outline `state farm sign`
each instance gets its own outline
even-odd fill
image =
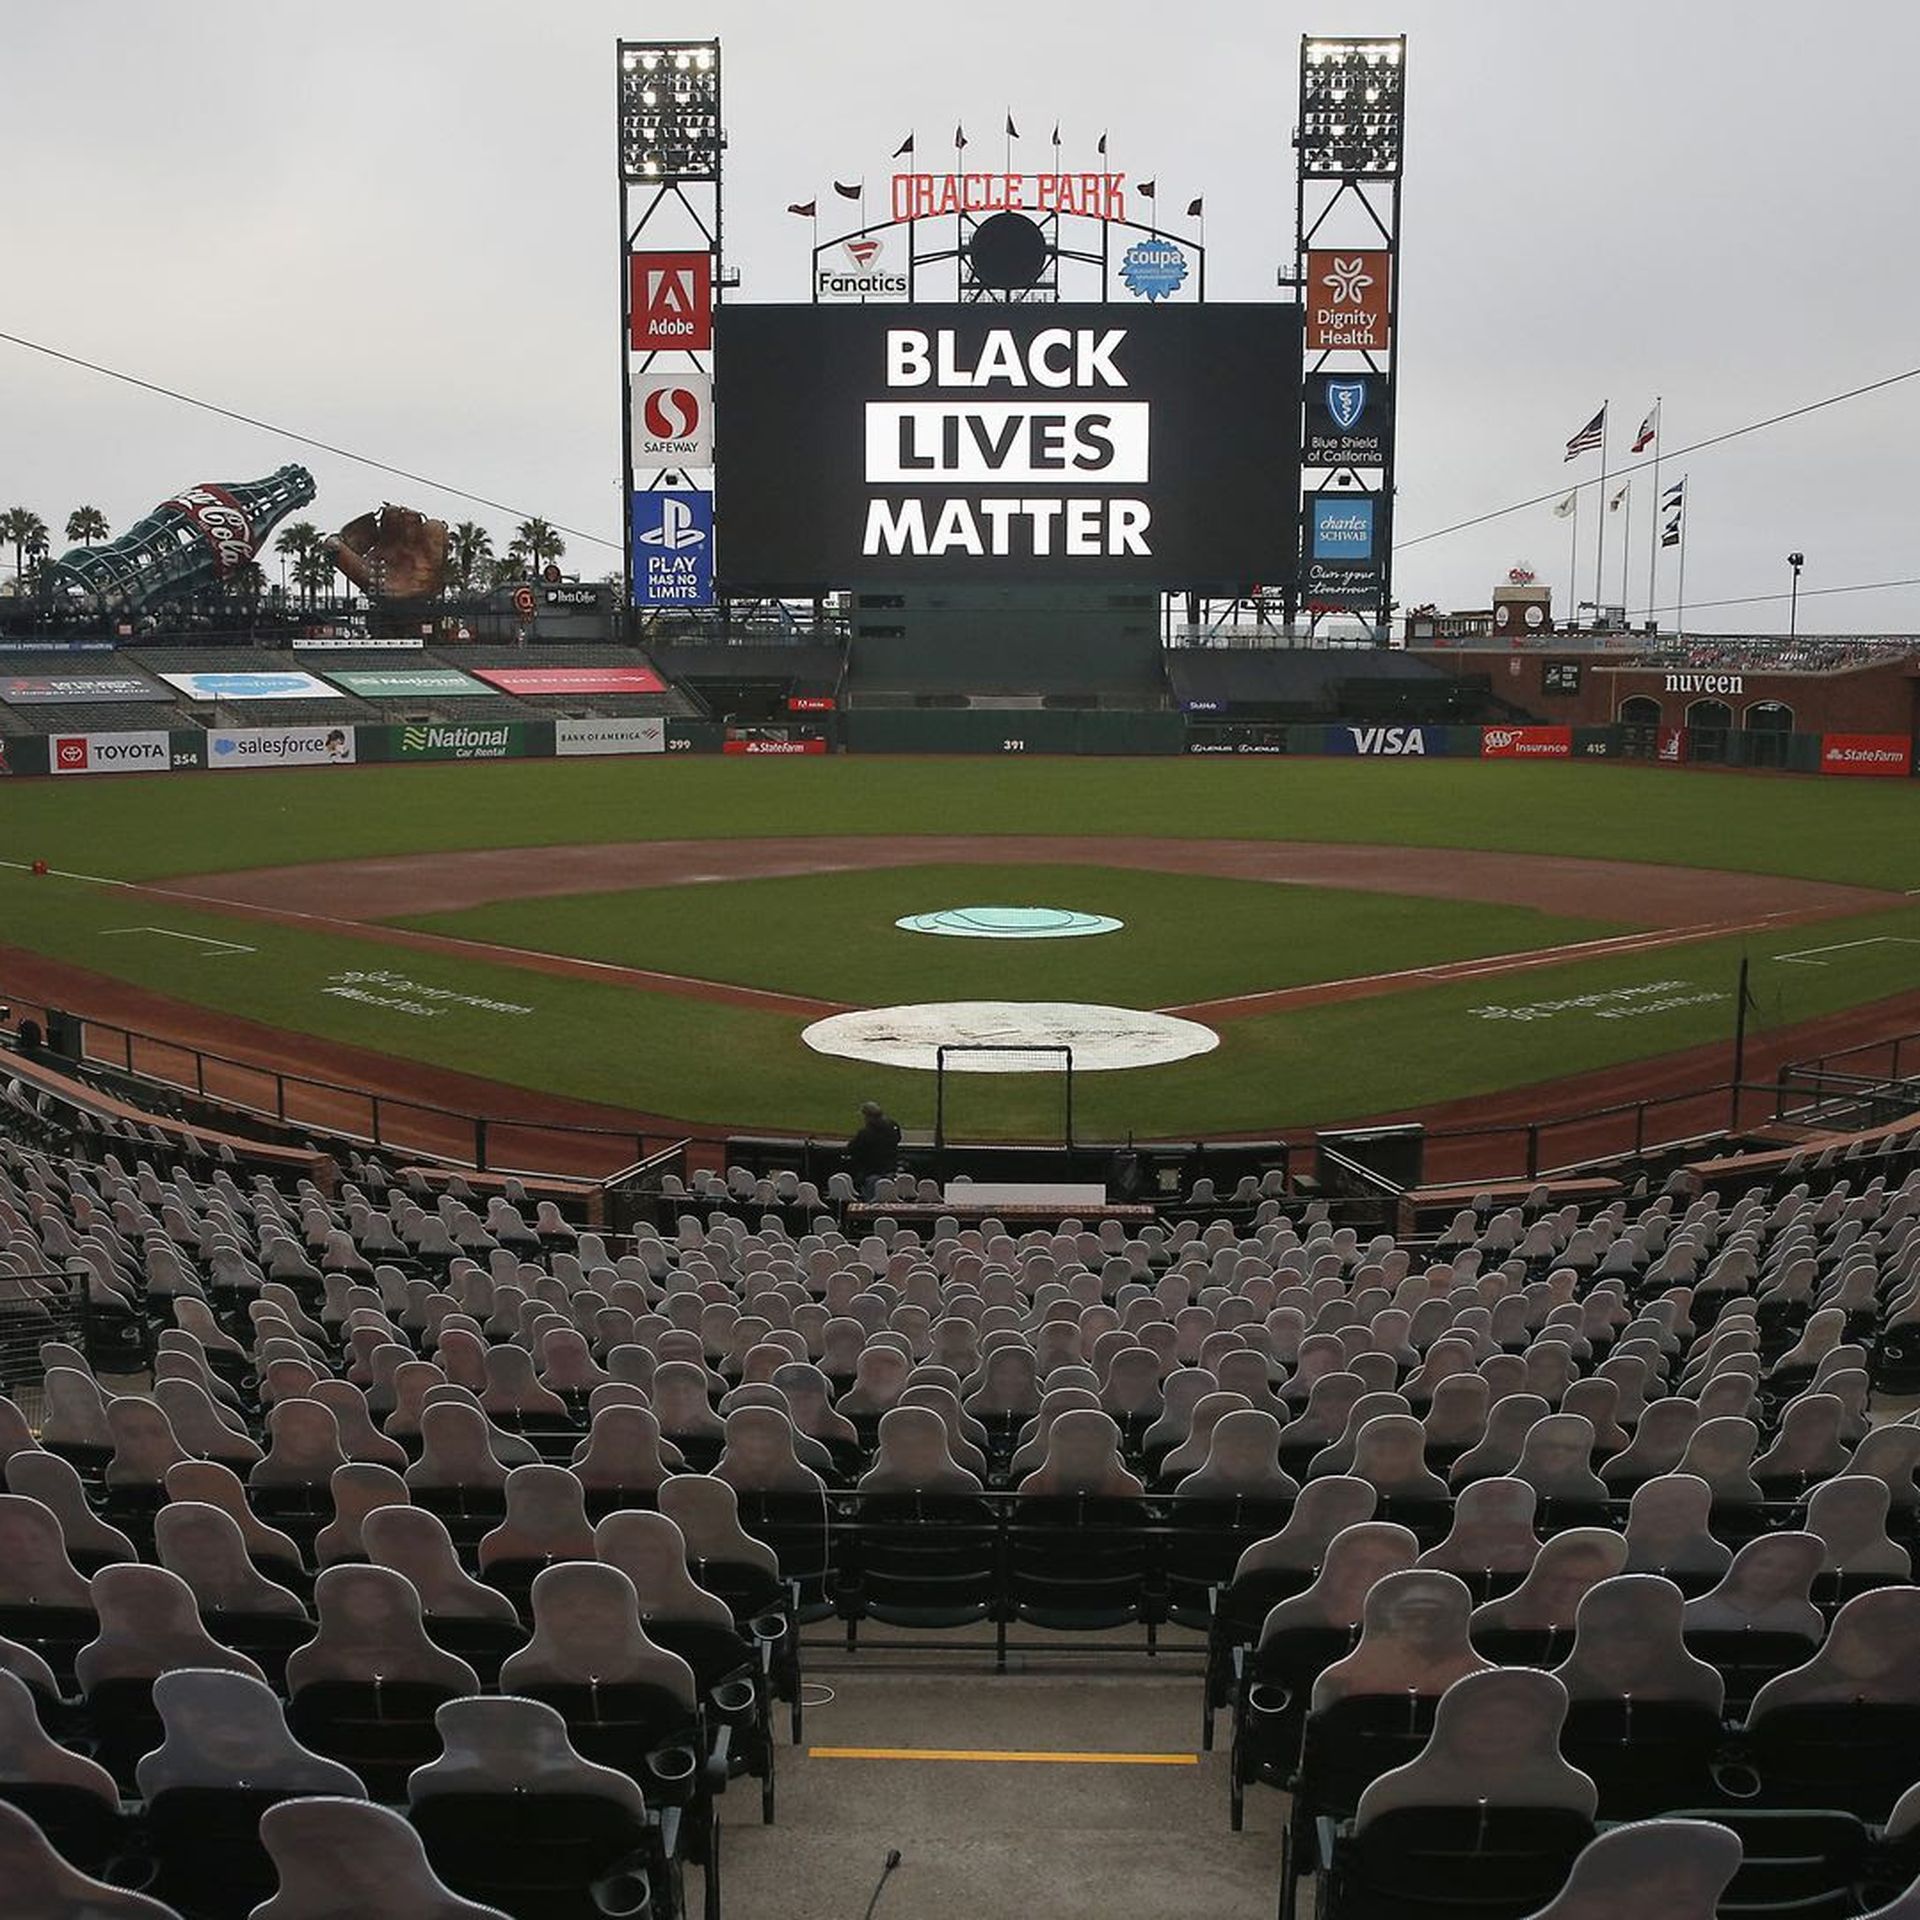
[[[1305,346],[1308,352],[1339,349],[1382,352],[1391,346],[1389,321],[1392,256],[1388,250],[1310,250],[1305,298]]]

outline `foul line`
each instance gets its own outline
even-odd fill
[[[213,949],[218,953],[234,953],[251,954],[258,952],[258,948],[240,943],[219,940],[155,926],[137,926],[101,930],[101,937],[128,934],[152,934],[192,942]]]
[[[1198,1756],[1191,1753],[1148,1753],[1063,1751],[917,1749],[885,1747],[809,1747],[809,1759],[945,1762],[992,1764],[1105,1765],[1134,1766],[1198,1766]]]
[[[1899,944],[1920,945],[1920,939],[1904,936],[1872,936],[1847,942],[1801,950],[1772,956],[1776,962],[1806,965],[1824,966],[1829,963],[1813,956],[1840,952],[1878,944]]]
[[[1311,1005],[1380,996],[1403,984],[1446,984],[1596,958],[1657,951],[1671,946],[1765,930],[1775,925],[1832,915],[1784,909],[1748,920],[1652,930],[1573,943],[1562,946],[1398,970],[1155,1009],[1182,1018],[1241,1017]]]

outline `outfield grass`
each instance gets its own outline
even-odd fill
[[[1920,885],[1914,828],[1920,799],[1913,782],[1723,775],[1613,765],[1350,760],[772,758],[752,760],[671,757],[60,779],[0,784],[0,856],[117,877],[140,878],[413,851],[650,839],[812,834],[1061,833],[1132,837],[1296,839],[1580,855],[1824,878],[1903,890]]]
[[[504,903],[404,919],[402,924],[440,933],[872,1006],[900,1001],[968,998],[1081,1000],[1148,1008],[1500,953],[1546,949],[1623,932],[1622,922],[1560,917],[1521,907],[1090,866],[985,866],[948,864],[643,889]],[[961,905],[1053,905],[1112,916],[1126,923],[1116,934],[1056,941],[995,941],[910,934],[893,924],[902,915]]]

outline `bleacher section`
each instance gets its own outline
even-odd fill
[[[292,1912],[468,1913],[443,1890],[519,1917],[682,1911],[686,1867],[718,1920],[720,1815],[744,1793],[771,1822],[779,1746],[803,1739],[807,1662],[894,1660],[910,1645],[997,1665],[1054,1644],[1105,1653],[1117,1687],[1141,1652],[1190,1672],[1196,1720],[1231,1722],[1222,1830],[1263,1784],[1289,1794],[1281,1911],[1313,1889],[1319,1920],[1614,1913],[1655,1868],[1669,1891],[1648,1912],[1710,1920],[1673,1891],[1690,1875],[1756,1912],[1849,1916],[1902,1893],[1920,1867],[1920,1429],[1885,1398],[1920,1385],[1920,1129],[1884,1131],[1833,1172],[1571,1205],[1464,1206],[1434,1240],[1366,1239],[1282,1191],[1213,1219],[1198,1192],[1163,1221],[1044,1231],[889,1219],[919,1188],[890,1188],[863,1232],[845,1187],[722,1177],[662,1196],[670,1218],[627,1242],[584,1230],[510,1181],[494,1196],[354,1158],[341,1185],[187,1166],[154,1137],[69,1154],[46,1107],[12,1087],[0,1112],[0,1304],[9,1397],[0,1406],[0,1848],[13,1910],[228,1919],[274,1891]],[[132,1855],[148,1861],[146,1905],[83,1880]]]
[[[1186,646],[1167,649],[1164,663],[1175,701],[1185,710],[1240,720],[1307,722],[1319,720],[1472,724],[1509,718],[1517,709],[1494,691],[1490,674],[1472,677],[1452,674],[1416,656],[1379,649],[1221,648]]]

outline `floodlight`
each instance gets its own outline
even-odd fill
[[[1401,172],[1404,87],[1404,39],[1350,40],[1308,37],[1302,44],[1299,124],[1296,136],[1301,176],[1309,178],[1392,178]]]
[[[717,42],[622,43],[618,50],[619,146],[623,179],[660,184],[718,180],[721,153],[719,48]]]

